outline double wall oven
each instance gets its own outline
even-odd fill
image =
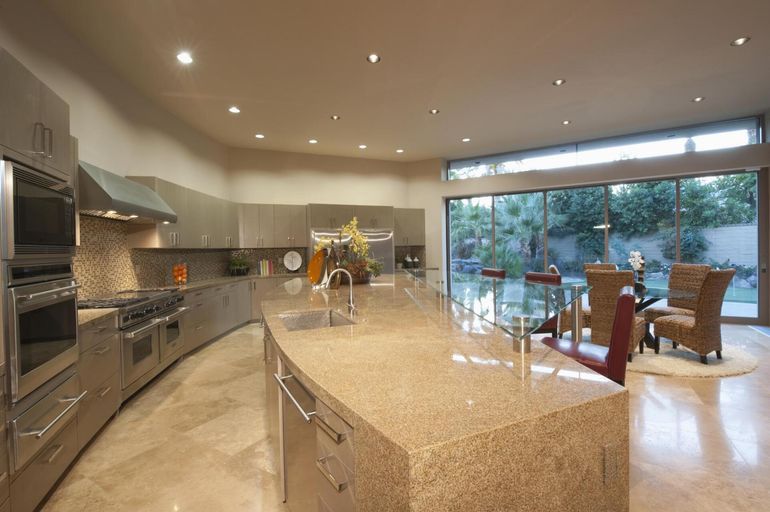
[[[10,391],[7,409],[11,471],[19,471],[76,417],[78,403],[83,399],[76,371],[79,352],[77,303],[79,286],[74,278],[72,262],[75,246],[76,205],[73,187],[61,179],[9,160],[0,160],[0,255],[2,259],[0,270],[0,312],[3,316],[2,336],[3,346],[0,352],[0,375],[5,373]]]

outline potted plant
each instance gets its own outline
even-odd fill
[[[340,236],[342,248],[341,254],[339,255],[340,263],[340,267],[344,268],[350,272],[354,284],[364,284],[369,282],[372,277],[376,277],[380,275],[383,269],[383,263],[371,257],[369,244],[366,238],[359,230],[357,217],[353,217],[351,221],[342,227],[342,231]],[[346,236],[350,238],[346,245],[342,245],[342,239]]]
[[[230,259],[229,266],[229,271],[231,276],[243,276],[248,274],[249,270],[249,266],[248,262],[244,257],[238,256],[234,256]]]

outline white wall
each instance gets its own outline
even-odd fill
[[[117,76],[62,27],[56,19],[36,2],[13,1],[0,3],[0,44],[70,105],[72,135],[79,138],[79,158],[118,174],[155,175],[221,197],[227,196],[226,148],[181,121],[156,105]]]
[[[229,194],[232,201],[250,203],[277,203],[296,204],[319,203],[389,205],[396,207],[408,207],[407,192],[408,188],[404,164],[397,162],[248,149],[230,149],[229,154]]]

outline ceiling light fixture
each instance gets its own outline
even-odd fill
[[[165,226],[166,225],[170,224],[170,221],[164,221],[162,222]]]
[[[238,106],[233,105],[228,108],[229,113],[238,114],[241,112]]]
[[[695,103],[699,103],[705,100],[705,97],[700,96],[693,98],[691,101]]]
[[[471,139],[466,137],[460,140],[464,143],[470,142]]]
[[[571,124],[571,121],[569,120],[563,120],[561,123],[561,124],[566,126],[567,125]]]
[[[363,144],[361,144],[357,147],[360,149],[362,149],[362,150],[367,148],[367,145]]]
[[[190,65],[193,61],[193,59],[191,55],[188,51],[183,51],[179,53],[178,53],[176,57],[177,57],[178,61],[185,65]]]
[[[731,42],[730,45],[736,47],[742,46],[744,45],[752,39],[748,36],[744,36],[736,39]]]
[[[318,142],[318,140],[314,139],[310,139],[309,138],[308,143],[313,144],[317,144]]]
[[[398,148],[400,149],[396,149],[396,153],[404,153],[404,149]]]
[[[330,117],[331,119],[337,121],[335,120],[340,120],[341,118],[340,116],[335,114]]]
[[[370,53],[366,58],[367,62],[374,64],[378,63],[382,60],[381,59],[379,55],[374,53]]]
[[[255,138],[260,139],[264,139],[265,137],[265,135],[261,133],[257,133],[256,135],[255,133]]]
[[[433,108],[428,111],[431,115],[435,115],[439,113],[440,112],[439,109]]]
[[[554,86],[560,86],[566,83],[566,80],[561,78],[553,81],[552,84]]]

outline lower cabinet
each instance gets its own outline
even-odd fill
[[[77,421],[73,420],[56,435],[48,444],[21,472],[17,473],[11,485],[11,507],[14,512],[32,512],[53,486],[76,456],[79,450],[78,444]]]
[[[115,372],[112,376],[88,392],[80,404],[77,416],[78,445],[81,450],[118,410],[121,400],[121,391],[120,372]]]

